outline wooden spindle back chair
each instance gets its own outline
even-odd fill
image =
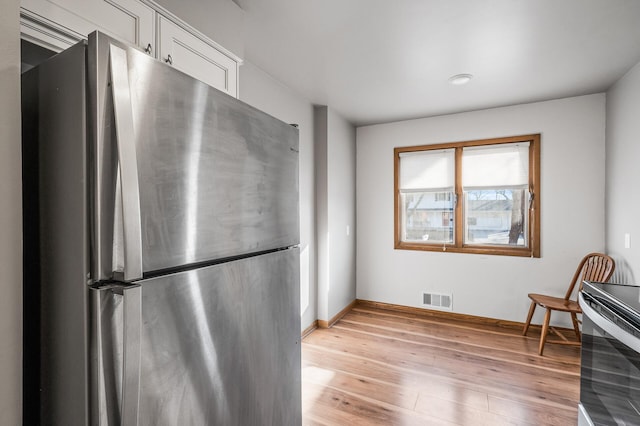
[[[522,334],[526,335],[530,325],[536,307],[540,306],[546,309],[539,345],[539,355],[543,354],[544,346],[547,340],[547,335],[550,330],[562,340],[553,342],[568,344],[580,344],[581,340],[581,336],[577,317],[582,311],[578,303],[577,294],[574,301],[571,298],[577,283],[581,291],[583,281],[606,282],[613,274],[615,267],[615,262],[610,256],[600,253],[590,253],[582,259],[571,281],[564,298],[550,296],[546,295],[529,293],[528,296],[531,300],[530,310]],[[577,341],[570,341],[559,331],[549,325],[552,310],[570,313]]]

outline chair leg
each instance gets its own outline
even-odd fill
[[[572,312],[571,311],[571,316],[575,333],[578,341],[581,342],[581,335],[579,327],[576,313]]]
[[[544,319],[541,335],[539,349],[539,355],[541,355],[542,356],[549,328],[550,319],[551,315],[551,309],[547,308]]]
[[[524,336],[526,336],[535,310],[537,305],[536,304],[536,303],[532,301],[525,325],[522,334]]]

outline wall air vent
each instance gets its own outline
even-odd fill
[[[421,305],[424,307],[442,310],[452,310],[452,294],[442,294],[427,292],[423,292],[422,295]]]

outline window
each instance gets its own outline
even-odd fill
[[[540,134],[505,138],[409,147],[395,148],[395,247],[399,249],[426,250],[540,257],[540,217],[539,210],[540,188]]]

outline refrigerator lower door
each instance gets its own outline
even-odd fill
[[[141,291],[140,365],[139,374],[138,425],[297,425],[301,423],[299,279],[299,250],[295,248],[137,282]],[[122,383],[132,379],[126,377],[126,350],[117,350],[127,338],[119,331],[103,333],[103,339],[110,339],[102,356],[114,355],[115,360],[101,362],[103,391],[116,396],[99,398],[102,402],[123,399]],[[120,320],[124,303],[114,300],[103,305],[102,318],[115,318],[110,325],[106,319],[102,325],[103,329],[122,330]],[[120,413],[107,416],[107,407],[101,407],[102,423],[122,417]],[[121,411],[124,403],[113,408]]]

